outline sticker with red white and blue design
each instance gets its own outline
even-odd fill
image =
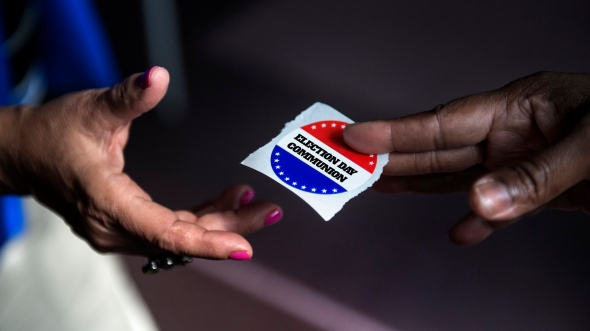
[[[365,183],[372,175],[376,167],[375,155],[361,154],[352,150],[345,145],[343,138],[343,130],[350,123],[333,120],[331,121],[320,121],[308,124],[297,129],[284,136],[273,149],[269,161],[276,176],[285,183],[299,190],[314,194],[341,194],[354,189]]]
[[[315,103],[286,125],[279,135],[267,144],[248,156],[242,163],[268,176],[278,182],[312,206],[326,221],[330,219],[350,200],[372,185],[380,176],[388,158],[388,154],[370,155],[358,153],[346,145],[343,138],[343,133],[347,125],[352,124],[352,120],[331,107],[321,103]]]

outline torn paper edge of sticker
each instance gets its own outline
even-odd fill
[[[383,154],[377,155],[377,164],[374,172],[370,178],[362,185],[350,191],[344,193],[332,195],[321,195],[305,192],[290,186],[278,179],[273,170],[269,161],[273,149],[283,137],[298,128],[311,123],[326,120],[338,120],[350,123],[355,123],[352,120],[326,104],[316,102],[311,106],[300,114],[293,120],[287,123],[278,136],[265,145],[249,155],[249,156],[240,163],[266,175],[294,193],[310,205],[326,221],[330,220],[348,201],[367,189],[373,185],[381,175],[384,167],[388,161],[388,154]]]

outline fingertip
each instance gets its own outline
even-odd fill
[[[470,202],[473,209],[478,215],[490,220],[500,220],[513,218],[519,215],[513,215],[513,205],[511,196],[508,189],[504,184],[497,180],[489,178],[482,178],[475,183],[470,193]]]
[[[235,251],[237,252],[232,252],[228,257],[228,259],[230,259],[238,261],[244,261],[249,260],[252,258],[252,254],[247,252],[248,251]]]
[[[255,192],[252,187],[244,184],[238,184],[230,187],[223,191],[217,200],[216,205],[219,211],[227,210],[235,210],[250,203],[253,199],[255,195]]]
[[[251,257],[253,254],[253,249],[247,240],[239,234],[232,232],[213,230],[215,231],[206,231],[203,236],[202,240],[196,249],[196,257],[202,257],[212,259],[228,259],[232,253],[239,252],[244,257],[246,253]]]
[[[343,132],[343,138],[346,144],[353,149],[358,151],[362,153],[367,153],[366,150],[368,146],[366,141],[371,138],[366,135],[371,132],[367,130],[368,123],[354,123],[346,126]]]
[[[346,144],[359,152],[367,154],[378,154],[385,153],[390,151],[390,140],[391,133],[389,125],[383,121],[374,121],[370,122],[353,123],[345,127],[343,134],[343,137]]]
[[[242,206],[246,205],[251,202],[255,195],[255,194],[254,190],[250,189],[247,189],[242,195],[239,202],[239,205]]]
[[[252,226],[247,227],[248,231],[244,233],[249,233],[259,229],[262,225],[269,226],[279,222],[284,217],[284,213],[281,207],[274,203],[267,201],[256,201],[240,208],[237,212],[238,217],[243,220],[248,220],[243,224],[250,223]]]
[[[144,111],[150,110],[158,104],[164,96],[166,94],[170,79],[168,71],[163,67],[157,66],[153,66],[142,74],[137,79],[137,84],[142,91],[141,95]]]
[[[167,88],[170,80],[170,76],[169,73],[166,68],[158,66],[157,66],[150,68],[151,74],[152,86],[159,87],[163,87]]]
[[[449,240],[454,244],[460,246],[471,246],[480,243],[492,234],[494,230],[484,219],[472,213],[465,217],[454,226],[451,229],[448,234]]]
[[[270,212],[266,217],[264,221],[264,225],[267,226],[273,225],[274,224],[281,220],[283,217],[283,213],[281,209],[279,208],[277,208]]]
[[[151,87],[152,80],[151,79],[151,74],[152,74],[154,70],[158,68],[157,66],[154,66],[149,69],[139,76],[138,82],[139,86],[143,89],[147,89]]]
[[[153,84],[159,85],[160,84],[169,82],[169,75],[168,71],[163,67],[157,66],[153,66],[147,70],[140,75],[137,80],[139,86],[143,89],[147,89],[151,88]]]
[[[235,210],[228,210],[221,212],[208,213],[200,216],[196,223],[202,227],[211,231],[226,231],[232,233],[236,233],[243,236],[250,234],[259,230],[266,226],[269,226],[278,222],[283,218],[283,210],[277,205],[267,201],[254,201]]]

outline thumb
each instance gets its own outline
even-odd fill
[[[511,167],[504,168],[480,178],[474,185],[470,193],[470,199],[473,210],[482,217],[488,220],[508,220],[517,218],[546,204],[565,191],[587,177],[590,161],[586,155],[590,155],[589,132],[583,127],[587,127],[587,123],[579,123],[577,127],[567,136],[531,158]]]
[[[109,89],[103,90],[96,99],[98,109],[110,128],[115,128],[126,124],[142,114],[152,109],[159,103],[166,93],[170,79],[168,71],[162,67],[154,66],[145,72],[134,74],[128,77],[122,82]]]

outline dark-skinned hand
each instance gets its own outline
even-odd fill
[[[360,152],[370,154],[389,153],[389,162],[382,177],[374,185],[375,190],[387,193],[416,192],[423,193],[447,193],[467,190],[473,211],[454,226],[450,232],[450,239],[457,244],[469,245],[481,242],[497,229],[512,224],[522,217],[549,207],[590,212],[590,106],[590,74],[543,72],[519,79],[497,90],[477,94],[457,99],[429,111],[391,120],[380,120],[350,125],[344,130],[344,138],[347,144]]]

